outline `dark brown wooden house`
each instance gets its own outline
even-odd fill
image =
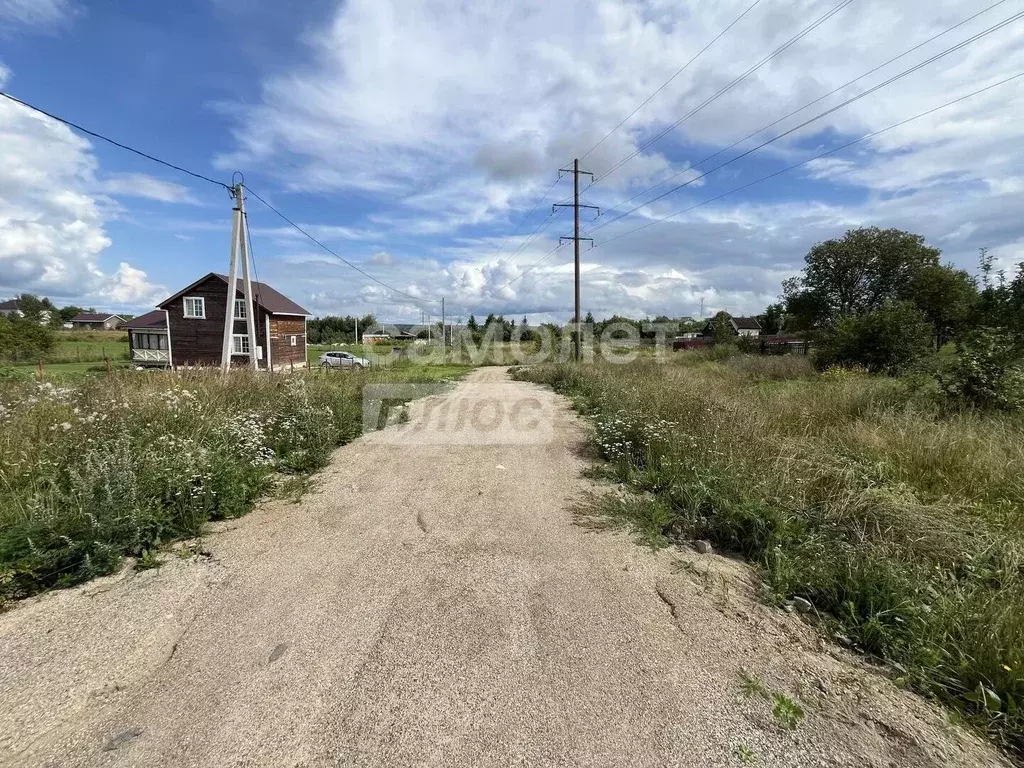
[[[173,366],[220,366],[229,277],[212,272],[157,305],[166,313],[169,342],[169,364]],[[259,367],[278,370],[303,367],[307,364],[306,341],[306,320],[309,315],[307,310],[264,283],[252,281],[255,320],[256,350]],[[233,302],[232,355],[236,365],[248,364],[249,343],[246,321],[246,305],[240,279]]]

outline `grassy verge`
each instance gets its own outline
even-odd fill
[[[66,586],[114,570],[125,554],[141,554],[173,538],[198,535],[208,520],[236,517],[249,511],[277,473],[306,474],[326,464],[332,449],[357,437],[362,429],[362,391],[365,384],[397,381],[430,382],[453,378],[467,370],[457,366],[408,366],[335,375],[314,374],[273,377],[242,370],[227,377],[201,371],[178,373],[123,371],[109,377],[83,377],[65,385],[14,378],[0,379],[0,604],[48,588]]]
[[[609,462],[603,471],[639,493],[633,501],[609,499],[599,511],[628,521],[650,543],[665,543],[669,537],[707,538],[754,561],[776,599],[807,599],[841,641],[888,662],[900,682],[949,704],[1019,755],[1024,748],[1024,583],[1024,419],[1014,416],[943,412],[915,382],[841,372],[813,375],[803,357],[741,357],[718,362],[683,352],[663,366],[652,363],[539,366],[518,371],[517,377],[554,386],[594,420],[597,447]]]

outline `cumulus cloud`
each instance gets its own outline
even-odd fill
[[[97,164],[89,143],[61,124],[4,100],[0,105],[0,146],[4,146],[4,161],[0,166],[0,292],[9,294],[25,290],[67,299],[107,299],[125,304],[139,304],[147,294],[145,273],[124,263],[114,276],[105,274],[99,266],[99,256],[112,244],[104,225],[111,212],[90,192],[96,188]]]
[[[279,169],[281,183],[294,190],[357,192],[378,203],[368,218],[380,230],[432,246],[429,259],[416,248],[388,248],[396,263],[375,265],[382,278],[482,310],[565,313],[571,305],[564,251],[518,282],[504,286],[556,246],[562,220],[506,264],[490,258],[523,213],[533,206],[558,169],[599,141],[738,14],[747,3],[635,3],[595,0],[568,3],[437,0],[347,0],[326,27],[308,36],[306,60],[265,79],[258,104],[234,107],[236,148],[218,160],[223,168],[256,164]],[[584,276],[585,307],[642,314],[694,314],[702,297],[707,308],[752,312],[777,295],[780,280],[797,269],[809,245],[856,225],[900,226],[923,234],[965,267],[981,244],[1011,259],[1023,238],[1017,212],[1024,201],[1024,161],[1015,150],[1023,137],[1024,89],[1007,86],[901,127],[779,180],[603,245],[601,241],[744,184],[766,172],[881,128],[1024,69],[1019,24],[1007,27],[841,110],[717,174],[601,230]],[[587,192],[587,201],[607,207],[674,173],[676,185],[708,169],[699,161],[983,9],[954,0],[926,4],[857,4],[836,16]],[[706,100],[832,5],[818,0],[763,3],[585,158],[584,166],[600,175]],[[716,159],[710,167],[1009,17],[1014,9],[997,7]],[[355,283],[336,294],[364,304],[380,297]],[[513,236],[501,256],[525,242]],[[565,198],[565,184],[547,202]],[[547,213],[543,205],[527,231]],[[393,311],[418,312],[412,304]]]

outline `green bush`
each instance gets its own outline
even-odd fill
[[[931,349],[932,328],[920,311],[908,302],[891,302],[878,309],[839,320],[835,327],[821,334],[814,358],[816,365],[822,369],[834,366],[860,366],[871,372],[882,372],[892,375],[908,370],[928,354]]]
[[[939,376],[944,391],[953,402],[972,407],[1011,410],[1016,410],[1024,406],[1024,367],[1022,363],[1022,347],[1019,339],[1004,329],[980,328],[958,342],[956,358],[948,370]]]

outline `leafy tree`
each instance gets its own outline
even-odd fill
[[[781,333],[784,327],[785,317],[785,307],[783,303],[779,302],[769,305],[761,315],[756,317],[764,333],[770,335],[776,335]]]
[[[936,349],[965,330],[980,299],[975,282],[966,271],[956,269],[951,266],[930,265],[921,269],[910,287],[910,298],[933,326]]]
[[[73,317],[85,311],[83,308],[75,305],[68,305],[57,310],[57,313],[61,322],[70,322]]]
[[[475,332],[480,328],[476,320],[474,315],[471,314],[467,323],[467,327],[471,332]]]
[[[595,320],[591,312],[589,310],[584,317],[583,322],[584,324],[595,325]]]
[[[815,358],[817,365],[823,368],[835,365],[851,365],[862,366],[871,372],[882,372],[894,375],[906,370],[927,354],[931,348],[932,329],[923,313],[909,302],[895,301],[858,315],[843,317],[821,339]]]
[[[55,335],[49,327],[39,325],[38,320],[31,317],[27,314],[24,318],[0,316],[0,357],[10,360],[29,360],[37,358],[50,351],[55,343]]]
[[[713,328],[713,342],[716,346],[724,344],[734,344],[736,340],[735,330],[731,323],[731,315],[724,311],[720,311],[712,318]]]
[[[924,237],[900,230],[871,227],[848,230],[842,239],[835,239],[816,244],[805,257],[805,266],[801,275],[784,283],[784,295],[788,312],[796,316],[801,327],[810,328],[833,324],[842,319],[879,309],[889,302],[907,299],[922,269],[928,266],[938,266],[940,251],[925,245]]]
[[[526,316],[523,316],[522,320],[521,321],[521,327],[525,328],[528,327],[528,321]]]

